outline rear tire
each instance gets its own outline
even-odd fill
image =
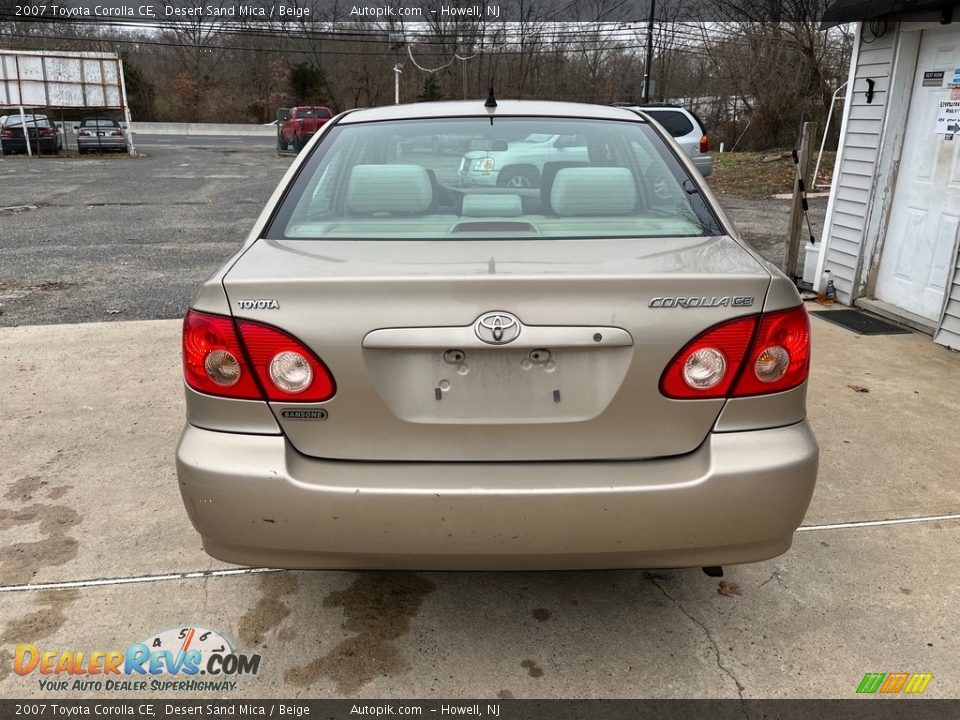
[[[278,134],[277,141],[277,147],[278,151],[286,151],[288,148],[288,143],[283,140],[282,136]]]
[[[294,148],[298,154],[303,149],[306,143],[299,136],[295,136],[293,142]]]

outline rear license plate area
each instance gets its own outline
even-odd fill
[[[632,350],[629,346],[600,348],[470,349],[427,350],[366,350],[365,357],[368,371],[379,393],[395,415],[407,421],[429,423],[532,423],[581,421],[595,417],[609,404],[627,369]]]

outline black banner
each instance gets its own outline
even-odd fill
[[[472,23],[489,26],[500,22],[532,24],[548,22],[647,23],[653,9],[653,19],[660,23],[693,22],[849,22],[883,17],[923,21],[939,19],[943,0],[915,0],[900,6],[890,1],[872,3],[865,0],[816,0],[812,2],[758,2],[754,0],[537,0],[536,4],[525,0],[0,0],[0,20],[56,22],[130,22],[161,26],[170,23],[214,23],[241,26],[262,23],[275,26],[321,23],[382,23],[396,26],[443,22]]]

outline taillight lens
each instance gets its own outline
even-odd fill
[[[329,399],[335,392],[335,383],[328,369],[307,347],[286,333],[270,326],[246,320],[234,322],[233,318],[189,310],[184,320],[183,333],[183,356],[185,380],[190,387],[202,393],[239,399],[264,399],[264,390],[268,401],[317,402]]]
[[[0,136],[7,137],[12,137],[13,135],[13,131],[9,129],[5,129],[1,131],[0,132]]]
[[[246,360],[236,334],[233,320],[228,317],[208,314],[190,310],[185,317],[183,328],[183,353],[184,375],[187,384],[195,390],[206,394],[243,399],[262,399],[262,394]]]
[[[762,316],[758,332],[745,368],[735,389],[734,396],[739,397],[785,391],[801,385],[809,376],[810,352],[810,332],[808,316],[803,306],[790,310],[766,314]]]
[[[661,393],[673,399],[711,399],[727,397],[744,397],[785,391],[801,385],[808,378],[810,357],[810,334],[808,317],[804,306],[789,310],[735,319],[709,329],[690,342],[675,356],[662,375],[660,385]]]
[[[331,398],[335,392],[335,384],[331,373],[315,354],[299,341],[277,328],[247,320],[239,320],[238,324],[242,341],[249,353],[254,369],[261,381],[270,401],[319,402]]]
[[[699,145],[699,149],[701,153],[707,153],[709,150],[709,139],[707,134],[702,134]]]
[[[687,344],[670,363],[661,378],[660,389],[665,396],[677,399],[706,399],[726,397],[745,356],[757,324],[757,316],[750,316],[723,323],[706,331]]]
[[[123,135],[122,131],[116,130],[111,132],[111,136],[117,137]]]
[[[80,130],[78,134],[79,137],[90,137],[90,132],[84,130]]]

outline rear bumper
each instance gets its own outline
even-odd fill
[[[43,154],[52,154],[59,151],[58,142],[56,137],[44,137],[39,140],[39,147],[37,138],[31,138],[30,142],[31,150]],[[3,138],[0,142],[0,147],[7,152],[27,153],[27,144],[23,137],[15,138]]]
[[[77,138],[77,144],[78,148],[87,149],[126,149],[127,145],[127,138]]]
[[[283,437],[214,432],[187,425],[177,451],[177,469],[185,507],[210,556],[238,564],[295,568],[538,569],[707,566],[760,561],[786,552],[810,502],[817,472],[818,446],[806,421],[789,427],[752,432],[712,433],[698,450],[680,457],[652,461],[529,463],[404,463],[329,461],[307,458],[290,448]]]

